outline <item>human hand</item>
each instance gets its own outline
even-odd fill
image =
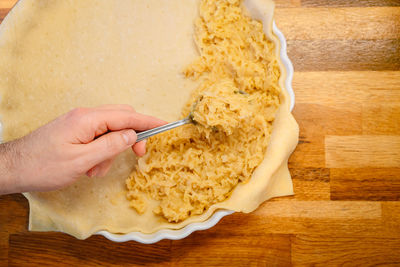
[[[61,116],[20,139],[1,145],[0,154],[4,156],[6,173],[5,181],[0,181],[0,193],[7,193],[33,191],[46,191],[58,189],[71,184],[84,174],[91,176],[104,176],[110,168],[114,159],[118,154],[131,147],[139,157],[145,154],[145,141],[136,143],[136,130],[141,131],[156,127],[166,123],[156,118],[138,113],[129,105],[106,105],[95,108],[81,108],[75,109]],[[2,173],[0,164],[0,175]]]

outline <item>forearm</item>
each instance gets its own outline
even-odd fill
[[[18,141],[12,141],[4,144],[0,144],[0,195],[7,194],[15,193],[20,191],[19,184],[19,178],[15,171],[17,162],[21,156],[21,152],[18,148],[19,146]]]

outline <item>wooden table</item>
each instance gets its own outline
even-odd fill
[[[62,233],[31,233],[27,231],[28,213],[28,202],[19,194],[0,197],[0,265],[20,266],[25,265],[56,264],[68,266],[89,265],[133,265],[138,264],[161,265],[214,265],[225,266],[302,265],[306,264],[329,265],[345,264],[352,265],[385,264],[400,264],[400,0],[395,0],[278,0],[277,4],[276,17],[277,24],[288,39],[289,56],[295,67],[293,86],[296,94],[296,104],[294,114],[300,126],[300,142],[289,163],[293,176],[295,196],[277,199],[267,202],[252,214],[236,214],[226,217],[216,226],[209,230],[197,232],[182,240],[176,241],[165,240],[152,245],[144,245],[134,242],[114,243],[96,235],[82,242]],[[0,0],[0,21],[7,13],[16,0]]]

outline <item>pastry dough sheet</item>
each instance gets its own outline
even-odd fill
[[[146,0],[122,0],[117,3],[105,0],[67,1],[33,0],[20,0],[0,26],[0,90],[1,96],[0,113],[3,126],[3,140],[8,141],[22,136],[75,107],[84,106],[90,107],[105,104],[131,104],[137,111],[172,121],[177,119],[192,90],[197,87],[198,83],[184,77],[181,70],[196,58],[197,53],[193,40],[193,22],[197,15],[198,0]],[[125,180],[134,167],[136,160],[131,151],[120,154],[107,177],[93,179],[84,177],[74,184],[62,190],[43,193],[25,193],[30,205],[29,229],[35,231],[61,231],[83,239],[102,229],[114,233],[125,233],[135,231],[151,233],[161,229],[179,229],[192,222],[206,221],[218,208],[246,212],[251,212],[264,201],[273,197],[293,194],[293,187],[287,165],[288,158],[298,142],[298,127],[289,110],[290,100],[284,86],[286,75],[282,63],[280,83],[282,89],[281,104],[276,117],[270,143],[264,159],[248,183],[238,185],[228,199],[211,207],[208,211],[199,216],[194,216],[180,223],[170,223],[152,213],[151,208],[144,215],[138,215],[130,206],[126,198]],[[263,21],[265,34],[280,47],[278,39],[272,33],[273,2],[269,0],[246,0],[245,4],[252,17]],[[279,48],[276,52],[279,59]]]

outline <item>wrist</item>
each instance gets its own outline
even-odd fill
[[[21,192],[21,183],[20,178],[17,171],[18,162],[20,162],[21,155],[21,151],[19,149],[19,140],[17,140],[1,144],[0,145],[0,194],[9,194],[14,193]]]

